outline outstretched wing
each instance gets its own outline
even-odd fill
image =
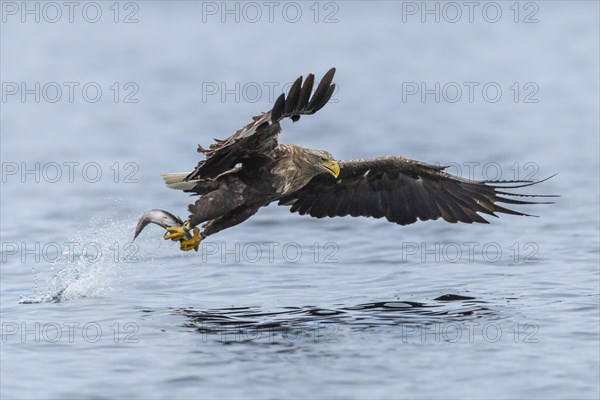
[[[283,94],[277,99],[271,111],[253,117],[253,121],[225,140],[218,140],[206,150],[199,146],[198,150],[206,155],[206,160],[200,161],[195,170],[186,177],[185,181],[207,178],[213,178],[231,169],[237,164],[253,158],[272,157],[272,153],[278,144],[278,135],[281,131],[280,121],[289,117],[295,122],[300,119],[300,116],[313,114],[322,108],[329,100],[335,90],[335,86],[332,82],[335,72],[335,68],[331,68],[323,77],[311,98],[314,81],[314,74],[309,74],[304,82],[302,76],[297,79],[289,90],[287,97]]]
[[[540,181],[475,181],[461,178],[444,172],[445,167],[434,166],[400,157],[384,157],[367,160],[349,161],[340,161],[341,172],[337,179],[328,174],[322,174],[315,177],[303,188],[282,198],[279,205],[291,205],[291,211],[319,218],[339,216],[364,216],[378,218],[385,217],[388,221],[403,225],[411,224],[419,220],[435,220],[441,217],[447,222],[488,223],[478,212],[498,217],[494,213],[503,213],[515,215],[529,215],[502,207],[498,203],[519,205],[524,204],[538,204],[543,203],[509,198],[503,196],[536,197],[556,197],[552,196],[516,194],[504,191],[536,184]]]

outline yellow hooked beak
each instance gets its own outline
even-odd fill
[[[321,164],[321,166],[325,169],[332,175],[336,178],[338,177],[340,173],[340,169],[339,165],[336,161],[332,160]]]

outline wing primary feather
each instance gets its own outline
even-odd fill
[[[271,120],[274,124],[275,123],[280,120],[283,115],[284,111],[285,103],[285,94],[282,93],[277,99],[271,111]]]
[[[314,74],[309,74],[306,79],[301,89],[298,101],[294,110],[295,113],[298,113],[305,109],[310,99],[310,97],[314,83]]]
[[[315,105],[320,104],[322,98],[326,96],[334,75],[335,73],[335,68],[331,68],[324,76],[319,84],[312,97],[312,98],[306,108],[306,113],[314,113],[313,109],[314,109]]]
[[[533,194],[529,194],[513,193],[496,190],[495,192],[498,194],[511,196],[520,197],[526,197],[547,198],[556,198],[561,196],[559,195],[549,195]]]
[[[315,105],[313,109],[312,108],[312,112],[316,112],[318,111],[325,106],[332,96],[335,90],[336,86],[335,84],[332,84],[327,91],[325,95],[319,103]]]
[[[522,216],[539,217],[536,215],[534,215],[520,212],[505,208],[497,204],[493,204],[495,209],[494,211],[507,214],[514,215]]]
[[[293,112],[296,107],[300,95],[302,80],[302,76],[299,76],[294,83],[288,92],[287,98],[285,101],[284,115],[289,115]]]
[[[510,189],[521,188],[535,185],[546,181],[556,176],[558,174],[554,174],[550,176],[541,180],[532,181],[526,180],[504,181],[482,181],[487,185],[495,188],[504,189]],[[521,184],[519,185],[499,186],[498,183],[512,183]]]

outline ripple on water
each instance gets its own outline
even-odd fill
[[[454,322],[494,315],[494,311],[487,307],[485,302],[470,297],[451,294],[446,294],[428,303],[394,300],[373,302],[355,305],[337,305],[333,308],[322,308],[314,306],[289,306],[270,311],[257,306],[221,308],[217,309],[175,308],[171,310],[172,314],[183,316],[188,320],[182,325],[204,335],[216,335],[220,342],[228,344],[241,341],[234,338],[237,334],[247,338],[244,343],[266,334],[278,333],[283,342],[288,336],[296,337],[299,332],[307,332],[317,324],[321,326],[323,335],[330,333],[328,328],[335,325],[337,329],[343,325],[351,330],[364,330],[385,326],[390,327],[408,324],[431,324],[442,321],[447,322]],[[157,311],[145,309],[145,314]]]

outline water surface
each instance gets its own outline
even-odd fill
[[[594,2],[537,2],[536,23],[523,23],[524,7],[516,24],[509,3],[500,3],[504,16],[495,24],[482,19],[423,23],[399,2],[341,2],[326,10],[322,2],[317,24],[309,3],[301,3],[303,17],[295,23],[281,19],[237,22],[207,13],[202,2],[136,2],[138,23],[114,23],[112,5],[104,2],[101,21],[22,22],[11,15],[1,27],[2,82],[22,83],[97,83],[104,92],[94,104],[77,95],[70,103],[65,92],[58,102],[11,96],[2,102],[2,254],[1,279],[2,345],[2,398],[281,398],[599,398],[598,147],[598,4]],[[185,218],[188,196],[163,187],[160,173],[191,170],[198,160],[196,146],[230,134],[248,122],[250,116],[270,108],[269,86],[277,93],[300,74],[323,74],[330,66],[337,66],[335,101],[296,124],[286,123],[281,140],[332,152],[339,160],[397,154],[429,162],[451,165],[450,172],[473,178],[538,179],[559,174],[530,192],[562,195],[555,205],[521,208],[541,218],[502,217],[485,226],[452,225],[437,221],[401,227],[370,219],[310,219],[273,205],[243,224],[210,238],[199,253],[185,254],[161,239],[161,229],[152,226],[131,246],[137,216],[152,208],[163,208]],[[405,95],[411,84],[435,88],[436,83],[499,85],[503,94],[497,102],[487,101],[478,89],[472,103],[465,92],[458,102],[449,91],[437,103],[434,96]],[[121,4],[120,21],[136,9]],[[336,23],[322,20],[334,10]]]

